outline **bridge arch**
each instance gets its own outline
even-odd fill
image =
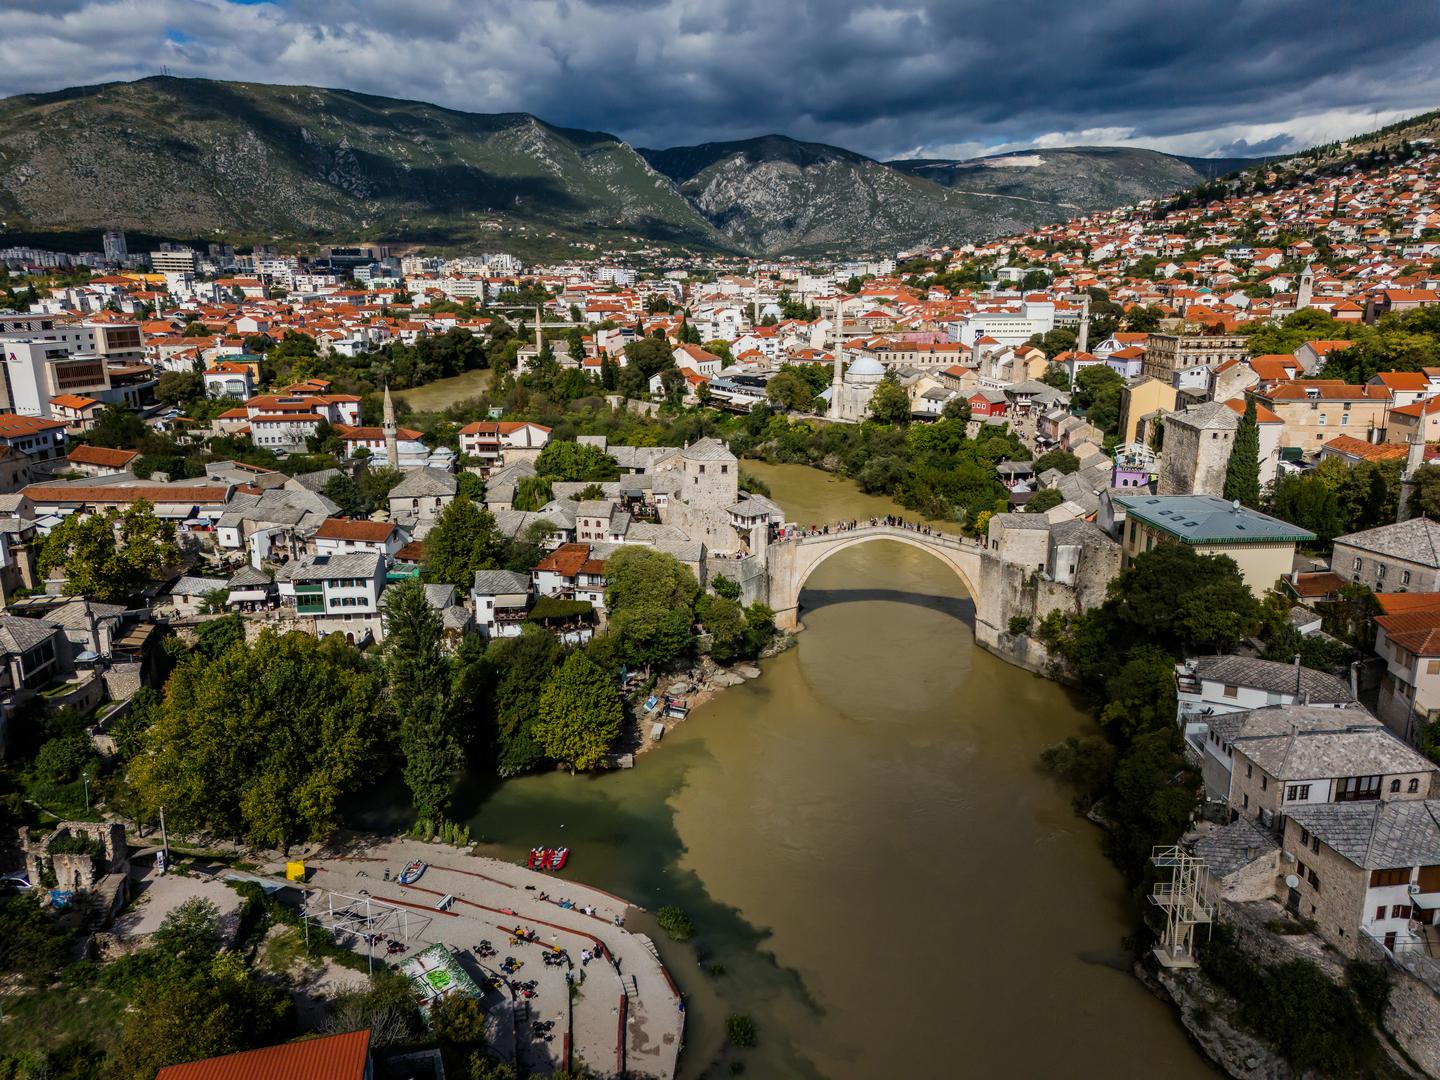
[[[880,540],[893,541],[925,551],[949,567],[960,579],[975,606],[977,625],[983,622],[982,603],[983,554],[979,545],[946,535],[928,534],[893,526],[869,526],[850,530],[783,541],[771,545],[767,551],[769,604],[775,612],[776,625],[782,629],[795,629],[798,624],[799,597],[810,575],[833,555],[859,545]]]

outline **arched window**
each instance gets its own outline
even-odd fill
[[[1400,781],[1398,778],[1391,781],[1390,788],[1390,793],[1398,793],[1400,790]]]
[[[1418,793],[1418,787],[1419,783],[1418,778],[1412,778],[1408,783],[1408,793]]]

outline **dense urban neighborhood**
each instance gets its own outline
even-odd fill
[[[1265,159],[1186,191],[993,238],[834,258],[695,253],[645,241],[560,261],[394,240],[253,244],[109,229],[76,243],[0,239],[0,1079],[60,1078],[675,1076],[695,1039],[714,1071],[741,1072],[768,1021],[726,1007],[718,929],[684,909],[685,880],[627,899],[566,876],[568,834],[541,836],[518,858],[471,832],[483,794],[545,776],[577,787],[678,752],[687,716],[764,675],[844,586],[805,592],[827,559],[875,541],[919,552],[958,578],[975,644],[1004,663],[1070,688],[1095,720],[1045,747],[1042,763],[1097,829],[1130,894],[1134,969],[1216,1064],[1234,1076],[1440,1077],[1440,113],[1290,157]],[[800,469],[822,495],[799,512],[765,479]],[[841,508],[840,484],[870,509]]]

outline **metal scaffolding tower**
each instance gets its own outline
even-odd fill
[[[1208,897],[1208,872],[1205,862],[1179,846],[1158,846],[1153,850],[1151,861],[1161,871],[1169,870],[1169,880],[1157,882],[1149,899],[1165,913],[1166,923],[1160,939],[1153,951],[1158,961],[1169,969],[1185,969],[1199,966],[1194,951],[1194,937],[1197,926],[1208,926],[1213,922],[1215,909]]]

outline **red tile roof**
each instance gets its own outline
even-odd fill
[[[383,543],[388,540],[395,528],[392,523],[340,518],[328,518],[322,524],[315,534],[316,539],[329,539],[360,542]]]
[[[62,429],[66,426],[63,421],[11,414],[0,415],[0,438],[13,438],[31,436],[47,431]]]
[[[80,445],[71,448],[68,453],[68,460],[73,464],[80,464],[124,468],[140,456],[139,451],[116,449],[84,445]]]
[[[1440,593],[1407,593],[1376,593],[1375,597],[1385,615],[1396,615],[1426,611],[1440,611]]]
[[[590,545],[580,543],[570,543],[562,545],[535,566],[535,570],[552,572],[571,579],[580,573],[603,574],[605,565],[604,560],[590,559]]]
[[[1440,656],[1440,609],[1410,611],[1406,613],[1377,616],[1375,622],[1384,629],[1391,641],[1418,656]]]
[[[156,1080],[364,1080],[369,1060],[370,1030],[363,1030],[315,1038],[163,1068],[158,1072]]]

